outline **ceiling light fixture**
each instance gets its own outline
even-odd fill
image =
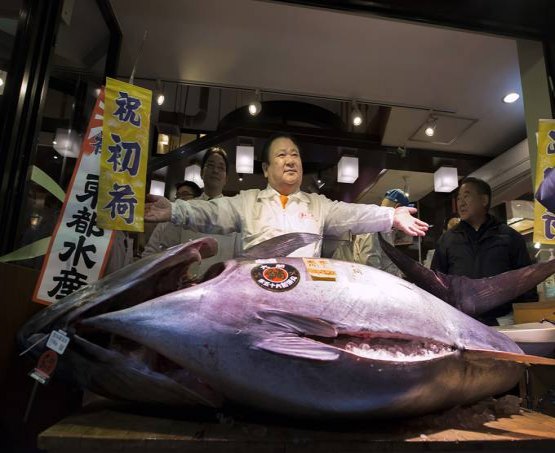
[[[261,99],[261,95],[260,90],[257,89],[255,92],[255,99],[249,103],[248,108],[249,112],[251,116],[255,116],[259,114],[262,108],[260,100]]]
[[[458,175],[457,168],[451,167],[440,167],[434,174],[434,191],[437,192],[449,193],[458,187]]]
[[[513,103],[517,101],[520,97],[520,95],[519,94],[515,92],[511,92],[504,96],[503,101],[505,103]]]
[[[0,77],[0,86],[4,85],[4,81],[3,78]]]
[[[360,110],[357,105],[356,101],[353,100],[351,106],[352,104],[351,116],[352,124],[356,127],[360,126],[363,122],[363,118]]]
[[[359,171],[359,163],[357,157],[342,156],[338,163],[338,172],[337,181],[340,183],[354,183],[358,177]]]
[[[159,143],[162,145],[169,145],[169,135],[165,134],[159,134]]]
[[[404,176],[402,177],[404,181],[403,191],[406,197],[410,199],[410,190],[408,180],[409,177],[408,176]]]
[[[157,94],[156,101],[159,106],[160,106],[164,104],[165,98],[163,86],[163,85],[159,78],[156,82],[156,96]]]
[[[185,170],[184,180],[195,182],[200,188],[204,188],[204,183],[201,177],[201,168],[198,164],[194,164],[186,167]]]
[[[153,195],[155,195],[164,196],[165,190],[165,181],[151,180],[150,189],[149,193]]]
[[[433,137],[435,134],[435,132],[437,124],[437,118],[433,115],[429,117],[427,123],[426,121],[426,126],[424,131],[425,135],[429,137]]]
[[[77,158],[79,155],[81,143],[81,140],[78,134],[75,130],[70,129],[56,128],[55,138],[53,141],[53,147],[60,155],[64,157]]]
[[[254,174],[254,146],[240,146],[242,145],[236,147],[236,172],[239,174],[245,173],[250,174]]]

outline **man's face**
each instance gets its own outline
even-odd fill
[[[301,157],[298,149],[294,142],[287,138],[278,138],[272,142],[269,152],[269,163],[263,163],[264,176],[268,179],[269,184],[280,193],[284,195],[288,195],[297,191],[300,187],[302,180],[303,173]]]
[[[212,187],[214,191],[220,194],[222,191],[227,179],[226,166],[224,158],[218,154],[211,154],[208,158],[202,171],[201,176],[205,185]]]
[[[179,187],[176,192],[176,199],[180,199],[186,201],[195,198],[195,195],[192,188],[188,186],[184,185],[184,186]]]
[[[460,219],[467,221],[482,217],[487,213],[487,209],[488,199],[487,195],[479,194],[474,184],[463,184],[460,188],[457,198],[457,208]]]

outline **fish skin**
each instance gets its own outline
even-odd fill
[[[181,275],[188,263],[210,252],[214,245],[209,237],[154,256],[155,262],[137,263],[132,273],[123,271],[112,277],[108,285],[119,299],[133,298],[133,307],[98,315],[96,309],[109,303],[102,280],[95,288],[49,307],[29,321],[19,334],[22,348],[27,347],[37,335],[62,326],[68,329],[73,341],[60,361],[65,375],[107,396],[143,402],[169,404],[198,404],[218,407],[224,399],[270,411],[304,417],[387,417],[416,415],[471,402],[513,388],[525,367],[518,362],[488,359],[487,351],[523,353],[512,340],[464,314],[413,284],[376,269],[352,263],[329,261],[337,274],[337,282],[311,280],[301,258],[277,258],[278,262],[293,266],[299,273],[300,281],[291,291],[275,292],[260,288],[250,273],[260,262],[249,260],[232,260],[209,272],[211,279],[183,289],[176,289],[169,276]],[[414,362],[368,359],[344,350],[343,339],[376,335],[414,339],[413,348],[418,349],[417,341],[432,341],[448,346],[448,351],[428,359]],[[169,384],[167,375],[147,368],[141,363],[88,343],[82,336],[93,328],[133,340],[178,364],[192,378]],[[151,300],[157,278],[166,280],[161,286],[170,290]],[[464,352],[480,350],[476,358],[469,359]],[[96,312],[86,312],[91,306]]]
[[[251,261],[228,261],[226,270],[213,280],[159,298],[125,310],[98,316],[84,321],[85,325],[112,332],[144,344],[194,373],[230,400],[273,412],[310,417],[385,417],[415,415],[471,402],[512,388],[518,381],[524,366],[515,363],[489,360],[465,360],[463,350],[472,348],[522,353],[519,347],[505,336],[478,322],[413,285],[379,270],[353,263],[331,262],[343,282],[311,281],[301,258],[281,258],[278,262],[294,266],[300,273],[300,283],[290,291],[274,292],[261,288],[252,280],[251,271],[258,263]],[[451,346],[452,352],[430,360],[406,363],[367,359],[305,337],[301,331],[286,325],[297,317],[332,324],[339,335],[367,335],[374,333],[420,338],[426,325],[426,338]],[[307,356],[299,356],[295,347],[292,355],[262,348],[264,341],[284,340],[299,341]],[[268,311],[283,312],[284,323],[265,321],[262,315]],[[337,352],[336,358],[319,359],[326,348]],[[221,298],[221,294],[229,294],[232,287],[234,297]],[[315,358],[307,358],[314,349]]]

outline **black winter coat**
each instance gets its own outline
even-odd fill
[[[480,278],[492,276],[511,270],[516,269],[532,264],[523,236],[512,228],[490,215],[486,221],[477,232],[468,223],[461,221],[456,227],[442,235],[438,242],[432,262],[431,269],[445,274],[462,275],[472,278]],[[512,301],[481,315],[478,319],[489,325],[497,325],[496,318],[508,314],[512,308],[511,304],[516,301]],[[534,289],[521,296],[517,301],[538,300],[537,293]]]

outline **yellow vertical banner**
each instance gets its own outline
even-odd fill
[[[534,190],[535,197],[534,214],[534,241],[544,244],[555,244],[555,120],[551,119],[540,119],[538,130],[538,149],[535,181]]]
[[[107,78],[105,97],[104,121],[102,132],[102,146],[98,200],[98,223],[101,228],[141,232],[144,230],[144,207],[147,163],[149,150],[149,133],[152,91],[113,79]]]

